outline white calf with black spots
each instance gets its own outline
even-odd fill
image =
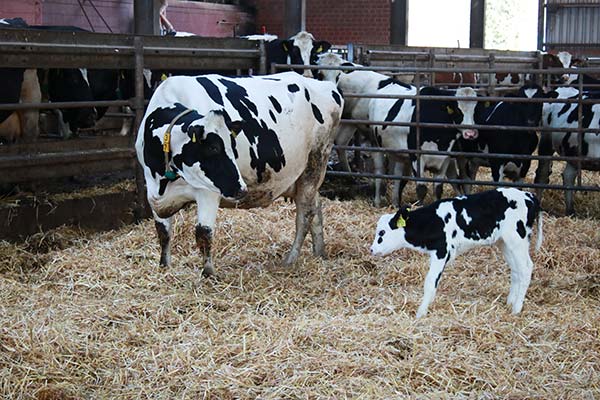
[[[284,262],[288,265],[296,262],[307,231],[312,233],[314,255],[324,255],[323,225],[318,190],[324,178],[326,165],[343,108],[343,99],[334,84],[306,78],[292,71],[275,75],[233,78],[215,75],[173,77],[166,80],[153,95],[139,130],[136,145],[138,158],[144,170],[148,199],[153,212],[161,247],[160,265],[166,266],[170,264],[171,216],[188,203],[196,202],[198,206],[198,223],[196,227],[196,241],[204,260],[204,275],[214,274],[210,252],[213,231],[219,206],[244,208],[263,207],[282,196],[294,198],[296,205],[296,234],[293,246]]]
[[[460,254],[474,247],[495,244],[499,246],[511,270],[511,283],[507,303],[515,314],[520,313],[531,279],[533,264],[529,252],[530,243],[534,221],[538,218],[536,250],[540,248],[542,241],[542,219],[538,200],[533,194],[512,188],[501,188],[476,194],[438,201],[428,206],[411,211],[404,207],[395,214],[388,214],[381,217],[378,222],[374,241],[371,247],[371,254],[382,256],[402,248],[410,248],[430,255],[430,267],[425,279],[423,299],[417,313],[417,318],[423,317],[434,298],[444,268]]]

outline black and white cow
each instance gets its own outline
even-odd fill
[[[373,71],[358,70],[354,71],[349,70],[343,71],[331,69],[325,69],[320,72],[323,79],[336,83],[343,93],[389,95],[413,95],[417,92],[415,87]],[[415,102],[410,99],[358,98],[351,97],[345,100],[344,109],[344,117],[349,119],[395,122],[409,122],[412,116]],[[348,145],[357,128],[375,145],[391,149],[407,149],[408,126],[368,125],[341,124],[335,141],[336,145]],[[410,174],[410,165],[408,155],[396,154],[389,154],[388,158],[396,175]],[[321,56],[318,61],[318,65],[330,67],[345,66],[362,67],[357,64],[346,62],[337,54],[329,53]],[[376,174],[384,174],[384,159],[382,153],[373,153],[374,169]],[[379,207],[381,203],[381,179],[376,179],[374,205]],[[345,151],[337,151],[342,167],[347,171],[351,171]],[[400,204],[401,199],[398,197],[400,181],[395,181],[394,196],[392,200],[394,204]]]
[[[583,170],[600,171],[600,91],[595,92],[583,92],[582,99],[597,99],[597,103],[585,103],[582,107],[582,128],[595,129],[595,131],[582,133],[581,144],[581,156],[595,158],[595,160],[582,162],[581,166]],[[579,140],[577,132],[548,132],[542,133],[538,153],[542,155],[551,155],[555,152],[563,156],[578,157],[579,149]],[[551,128],[577,128],[579,119],[579,105],[575,103],[544,103],[542,117],[543,126]],[[574,186],[577,173],[577,162],[568,161],[563,172],[563,185],[568,186]],[[548,183],[551,170],[551,162],[546,160],[540,160],[535,180],[536,183]],[[571,87],[560,87],[547,95],[560,99],[575,99],[579,97],[579,90]],[[573,191],[565,190],[566,214],[575,214],[573,196]],[[542,191],[538,189],[538,195],[541,199]]]
[[[499,188],[476,194],[438,201],[428,206],[411,211],[404,207],[395,214],[388,214],[381,217],[378,222],[371,250],[372,254],[382,256],[402,248],[413,249],[430,255],[430,267],[425,279],[423,298],[417,312],[417,318],[425,316],[429,306],[433,300],[442,274],[446,266],[460,254],[477,246],[497,244],[502,250],[505,259],[511,269],[511,283],[507,303],[512,306],[512,311],[515,315],[520,312],[531,280],[533,265],[529,252],[530,241],[534,222],[538,217],[536,251],[542,246],[542,219],[538,200],[533,194],[512,188]]]
[[[301,31],[288,39],[279,39],[273,35],[252,35],[242,37],[251,40],[265,40],[265,48],[267,55],[267,65],[269,69],[272,64],[311,65],[316,65],[317,61],[318,55],[327,52],[332,45],[326,41],[317,41],[311,33],[305,31]],[[297,69],[295,71],[307,77],[315,77],[313,70],[309,69],[302,70]]]
[[[538,127],[541,121],[543,103],[523,103],[513,102],[509,100],[496,103],[487,102],[478,104],[476,114],[480,124],[484,125],[530,127]],[[478,138],[472,143],[476,150],[482,153],[494,154],[531,155],[537,147],[538,139],[535,130],[528,131],[500,129],[480,129]],[[473,158],[469,164],[469,174],[471,179],[476,179],[477,171],[480,166],[491,167],[492,177],[495,182],[502,181],[505,177],[515,181],[522,181],[529,169],[532,160],[508,158]],[[544,98],[545,96],[541,87],[533,83],[520,88],[517,97],[526,98]]]
[[[0,103],[39,103],[41,100],[41,92],[36,69],[12,68],[0,68]],[[0,112],[0,143],[13,143],[20,140],[27,141],[33,141],[39,136],[39,110],[6,110]],[[12,19],[0,19],[0,29],[21,29],[27,26],[26,22],[20,18],[14,18]]]
[[[477,95],[474,89],[467,87],[451,90],[446,90],[430,87],[426,87],[420,90],[420,94],[424,96],[441,96],[470,98],[474,100],[434,99],[421,99],[419,122],[424,123],[431,123],[465,125],[475,125],[475,111],[477,104],[476,100]],[[419,149],[419,139],[421,150],[442,151],[458,151],[462,150],[463,141],[472,141],[478,138],[478,130],[471,128],[455,128],[421,127],[419,133],[416,127],[410,127],[408,139],[408,149]],[[457,178],[457,162],[455,158],[447,155],[421,154],[419,163],[415,154],[411,154],[412,165],[414,174],[423,177],[426,170],[431,171],[436,178]],[[418,182],[416,187],[418,200],[422,203],[427,195],[427,186],[422,182]],[[442,185],[439,181],[434,184],[436,198],[440,199],[442,195]],[[412,115],[411,122],[417,122],[417,112]],[[458,193],[464,190],[460,187],[453,185]],[[461,172],[462,177],[465,172]]]
[[[198,223],[196,227],[196,240],[204,259],[204,275],[214,274],[210,251],[212,234],[219,205],[243,208],[264,207],[280,196],[294,198],[296,205],[296,236],[291,250],[283,262],[287,265],[295,263],[309,228],[313,239],[313,253],[324,256],[323,228],[318,189],[323,180],[327,161],[343,109],[343,99],[334,84],[305,78],[293,71],[274,75],[232,78],[215,75],[192,77],[181,76],[168,78],[156,91],[151,99],[137,136],[136,151],[145,174],[148,200],[152,208],[161,245],[161,265],[166,266],[170,264],[171,216],[189,202],[198,203]],[[170,135],[165,135],[171,126]]]

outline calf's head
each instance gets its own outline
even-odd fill
[[[83,68],[79,69],[51,69],[48,74],[48,93],[50,101],[54,102],[93,101],[94,99],[88,79],[87,70]],[[71,108],[62,110],[64,122],[69,124],[70,128],[74,132],[81,128],[89,128],[95,125],[97,117],[97,112],[95,108],[87,107],[81,108]]]
[[[395,214],[386,214],[381,217],[378,222],[373,243],[370,249],[372,255],[383,256],[389,254],[394,251],[407,246],[405,238],[405,228],[409,215],[410,211],[407,207],[403,207]]]
[[[534,127],[539,125],[542,115],[543,102],[535,103],[531,103],[520,103],[518,109],[521,114],[520,119],[525,122],[526,126]],[[519,89],[518,96],[525,98],[544,98],[545,96],[541,87],[535,84],[527,84]]]

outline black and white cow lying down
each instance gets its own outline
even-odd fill
[[[388,214],[381,217],[378,222],[371,251],[375,255],[385,255],[402,248],[410,248],[430,255],[430,267],[425,279],[423,299],[417,313],[417,318],[423,317],[434,298],[439,281],[446,265],[458,255],[474,247],[485,245],[498,244],[511,270],[511,284],[507,302],[512,308],[514,315],[520,312],[530,283],[533,267],[529,252],[530,241],[534,222],[538,218],[536,250],[540,248],[542,241],[542,219],[538,199],[531,193],[512,188],[501,188],[476,194],[438,201],[428,206],[411,211],[404,207],[395,214]]]
[[[245,208],[264,207],[280,196],[294,198],[296,205],[296,234],[292,249],[283,262],[288,266],[296,261],[306,234],[310,228],[315,255],[324,255],[323,227],[318,190],[324,178],[327,161],[342,112],[343,100],[334,84],[306,78],[291,71],[274,75],[234,78],[212,75],[193,77],[178,76],[167,79],[157,90],[151,99],[137,136],[136,151],[145,175],[148,200],[152,209],[161,246],[160,264],[167,267],[170,262],[171,216],[188,203],[196,202],[198,206],[196,240],[204,260],[204,275],[214,274],[210,251],[212,235],[219,206]],[[171,124],[170,140],[164,135]]]

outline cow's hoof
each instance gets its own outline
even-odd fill
[[[202,271],[202,276],[206,278],[214,277],[215,275],[215,270],[213,266],[212,265],[210,266],[204,266],[203,270]]]

